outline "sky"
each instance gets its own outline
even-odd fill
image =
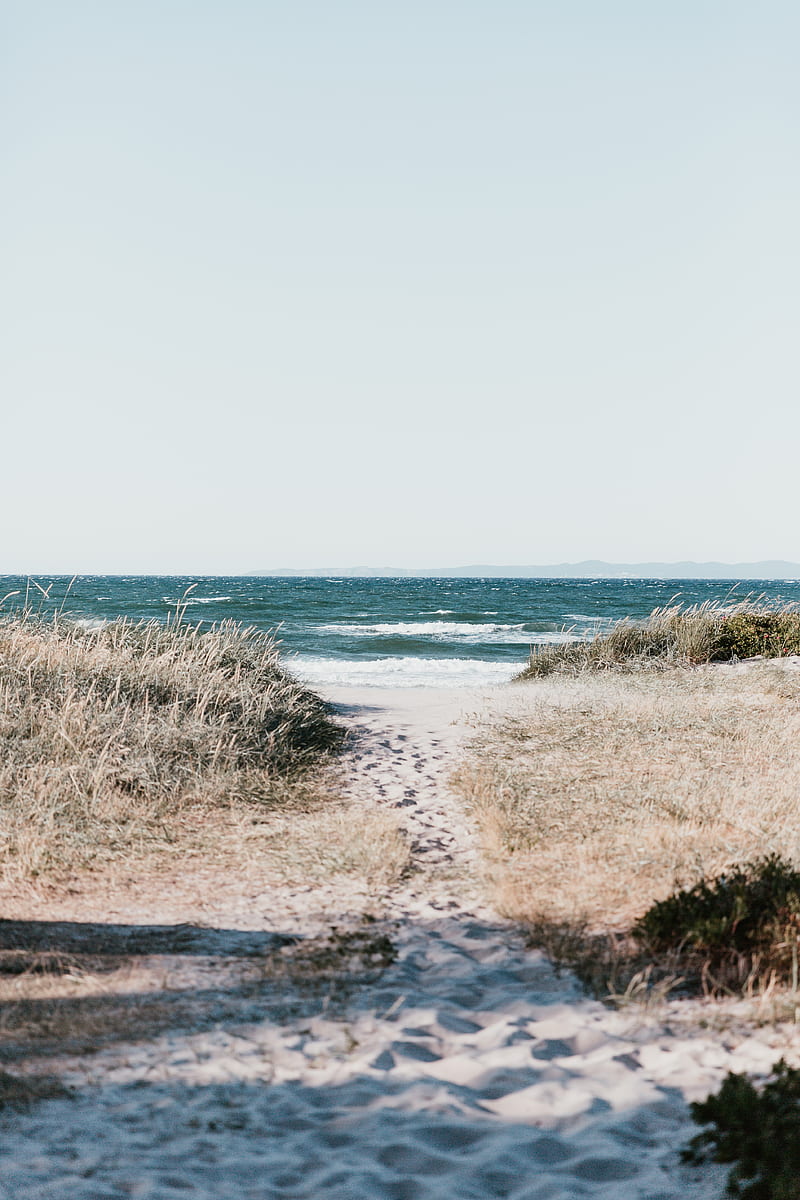
[[[0,0],[0,395],[0,573],[228,573],[274,568],[552,563],[583,560],[800,560],[798,340],[800,253],[800,5],[782,0],[359,0]]]

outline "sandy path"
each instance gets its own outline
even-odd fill
[[[449,908],[462,907],[469,898],[476,903],[479,892],[477,875],[478,855],[474,838],[460,807],[446,784],[461,747],[470,732],[470,721],[485,707],[488,698],[479,693],[440,689],[338,689],[326,693],[352,727],[356,740],[355,754],[350,755],[346,779],[349,793],[370,804],[380,803],[397,811],[411,844],[413,871],[408,881],[382,898],[386,912],[397,919],[418,920],[424,914],[431,916]]]
[[[396,890],[372,900],[383,915],[370,928],[392,936],[398,960],[356,987],[342,1005],[313,996],[302,1012],[276,1010],[273,980],[202,1032],[171,1033],[58,1063],[61,1076],[76,1087],[76,1099],[48,1101],[28,1113],[0,1116],[0,1200],[106,1200],[111,1197],[329,1200],[564,1200],[587,1196],[631,1200],[717,1199],[723,1195],[725,1170],[712,1166],[699,1172],[680,1165],[679,1151],[694,1131],[686,1101],[706,1094],[731,1069],[764,1073],[786,1048],[784,1030],[722,1036],[681,1034],[588,1000],[489,910],[481,898],[476,847],[445,781],[469,722],[486,698],[454,692],[371,691],[333,693],[359,737],[347,770],[349,788],[366,803],[389,805],[399,813],[412,842],[414,871]],[[276,931],[329,919],[345,895],[299,891],[251,914],[249,926],[240,909],[230,915],[231,938],[269,939]]]

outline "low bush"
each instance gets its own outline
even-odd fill
[[[771,976],[796,988],[798,983],[798,940],[800,936],[800,871],[779,856],[771,855],[750,863],[736,866],[715,878],[702,880],[690,888],[678,891],[651,906],[633,927],[633,935],[653,954],[678,953],[686,958],[702,959],[707,975],[711,973],[717,984],[736,984],[747,978]]]
[[[735,658],[744,659],[762,655],[766,657],[777,657],[800,653],[800,613],[789,611],[770,612],[745,610],[733,613],[723,619],[714,639],[710,657],[712,661],[729,661]]]
[[[800,1072],[781,1060],[775,1067],[773,1077],[759,1090],[744,1076],[729,1073],[717,1094],[690,1106],[695,1122],[709,1127],[694,1137],[683,1155],[684,1161],[697,1165],[711,1159],[717,1162],[735,1164],[729,1175],[727,1193],[742,1200],[800,1200]]]

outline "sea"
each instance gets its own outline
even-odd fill
[[[135,621],[180,619],[205,629],[225,620],[275,634],[286,667],[310,685],[345,685],[374,687],[481,686],[506,682],[524,667],[533,646],[590,638],[623,618],[644,619],[656,608],[673,603],[734,602],[748,597],[800,603],[800,580],[594,579],[272,577],[166,576],[0,577],[0,613],[26,606],[46,617],[57,613],[88,624],[123,618]]]

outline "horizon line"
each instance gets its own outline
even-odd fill
[[[476,563],[455,566],[415,567],[353,565],[292,568],[277,567],[228,572],[210,571],[75,571],[0,572],[0,577],[17,579],[102,577],[165,578],[187,579],[196,578],[264,578],[333,576],[354,578],[449,577],[472,577],[493,576],[511,578],[567,578],[577,573],[583,577],[624,577],[636,574],[644,578],[657,578],[666,573],[675,578],[760,579],[800,577],[800,562],[780,559],[767,559],[731,562],[722,560],[654,560],[618,562],[596,559],[584,559],[578,561],[541,564],[498,564]],[[698,573],[711,570],[710,576]]]

